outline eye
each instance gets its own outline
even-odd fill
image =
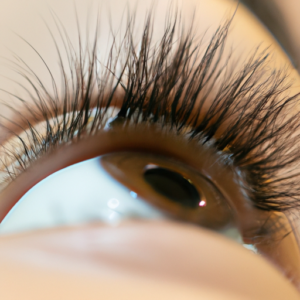
[[[161,156],[144,153],[128,152],[123,152],[103,156],[100,160],[100,164],[109,174],[131,190],[137,195],[147,201],[170,217],[196,224],[204,227],[221,231],[229,228],[234,225],[234,212],[231,210],[227,201],[209,179],[198,171],[176,160]]]
[[[53,206],[59,207],[59,203],[68,202],[64,199],[70,198],[71,203],[68,210],[72,210],[72,204],[80,193],[82,199],[94,197],[82,195],[84,191],[96,194],[102,204],[107,205],[108,198],[121,198],[132,193],[157,208],[157,210],[175,218],[180,219],[210,228],[222,229],[231,224],[234,218],[226,200],[221,197],[221,193],[208,177],[214,177],[213,172],[226,173],[225,167],[217,163],[213,168],[210,164],[220,158],[216,153],[212,153],[211,149],[203,147],[194,142],[190,141],[184,136],[178,136],[171,132],[162,133],[155,128],[141,126],[134,128],[117,128],[113,130],[105,131],[91,139],[91,145],[86,145],[86,140],[82,141],[84,146],[104,154],[93,163],[97,165],[98,170],[102,169],[102,173],[91,175],[91,178],[97,177],[98,181],[92,180],[92,186],[89,179],[85,184],[84,180],[88,175],[81,176],[80,166],[84,166],[85,162],[78,165],[78,175],[73,175],[76,167],[70,167],[71,171],[61,171],[51,176],[53,185],[49,184],[49,179],[45,179],[45,184],[51,189],[46,193],[50,198],[59,199]],[[115,186],[127,187],[127,191],[117,197],[114,193],[114,188],[111,188],[111,195],[107,195],[102,199],[102,195],[106,189],[105,183],[108,177],[114,178]],[[35,211],[38,206],[44,207],[45,211],[50,210],[40,199],[36,201],[40,202],[28,206],[28,200],[22,200],[18,207],[24,206],[27,210]],[[75,152],[70,151],[66,156],[75,160],[83,160],[78,157],[81,153],[79,141],[75,146],[71,145],[64,152],[75,148]],[[157,182],[157,176],[162,176],[161,170],[168,173],[163,180],[169,180],[170,187],[168,196],[168,189],[162,190],[161,182],[162,177]],[[181,198],[177,198],[169,192],[176,187],[181,194]],[[26,172],[24,178],[27,182],[25,186],[30,185],[30,174]],[[93,205],[87,205],[85,200],[78,200],[90,210],[94,210]],[[52,167],[56,157],[49,157],[46,161]],[[196,156],[187,161],[186,156],[187,150]],[[23,197],[31,199],[33,191],[38,189],[34,188]],[[16,209],[9,215],[14,215],[17,222],[21,217],[16,213]],[[103,140],[111,146],[110,151],[103,147]],[[34,222],[34,217],[26,213],[29,222]],[[37,192],[36,200],[44,197],[41,192]],[[70,182],[70,186],[64,186],[59,183],[64,181]],[[35,169],[48,169],[39,165],[35,165]],[[58,194],[50,196],[50,190],[55,190]],[[5,220],[2,225],[2,231],[5,226],[9,223]],[[44,191],[43,183],[39,183],[40,190]],[[19,228],[26,228],[25,224],[19,223]],[[66,190],[65,194],[59,195],[61,190]],[[99,191],[94,193],[93,184]],[[201,209],[205,207],[206,213],[201,213]],[[31,174],[38,175],[33,168]],[[74,176],[77,178],[78,183],[74,183]],[[85,151],[85,155],[92,156],[92,155]],[[19,179],[10,185],[14,186]],[[58,183],[60,188],[54,188]],[[50,205],[55,200],[49,200]],[[66,196],[72,191],[73,195]],[[61,175],[61,179],[54,179]],[[129,213],[129,217],[136,213]],[[55,219],[52,224],[57,225]],[[40,217],[42,213],[36,213]],[[155,170],[160,172],[154,174]],[[19,209],[21,215],[23,210]],[[80,187],[77,191],[75,187]]]
[[[234,211],[230,207],[228,202],[209,179],[196,170],[179,161],[164,156],[138,152],[117,152],[112,154],[108,154],[71,166],[48,177],[26,193],[3,221],[0,230],[3,233],[56,226],[76,224],[83,222],[101,221],[110,224],[115,224],[123,220],[134,218],[145,219],[170,218],[180,220],[218,231],[223,232],[229,229],[236,228]]]
[[[298,100],[298,95],[288,94],[289,78],[280,70],[267,69],[268,55],[265,49],[254,53],[241,68],[228,73],[231,58],[222,56],[230,21],[218,29],[204,50],[197,44],[191,30],[186,33],[177,26],[176,20],[168,20],[159,44],[152,45],[151,16],[148,17],[138,46],[132,42],[135,38],[131,22],[119,48],[113,42],[108,60],[100,68],[97,53],[97,38],[84,56],[78,56],[71,46],[67,47],[67,55],[71,63],[70,78],[67,77],[66,66],[61,65],[64,86],[60,95],[54,80],[53,91],[47,90],[30,68],[26,69],[30,76],[26,77],[35,90],[35,94],[30,94],[36,105],[29,105],[22,99],[27,116],[18,114],[18,118],[7,127],[10,137],[7,142],[2,144],[2,171],[3,175],[0,210],[2,218],[29,189],[33,187],[24,197],[28,196],[49,180],[76,168],[75,163],[88,164],[87,158],[97,161],[113,181],[131,200],[135,199],[138,207],[147,206],[147,214],[132,211],[127,215],[144,216],[149,214],[156,217],[166,216],[220,231],[235,225],[244,239],[258,246],[262,253],[274,260],[285,270],[285,266],[275,254],[282,253],[295,241],[294,235],[289,236],[283,250],[274,245],[274,240],[286,237],[292,228],[283,212],[298,208],[298,196],[294,189],[299,179],[295,167],[299,162],[299,152],[294,141],[298,134],[290,135],[298,129],[299,119],[297,112],[290,114]],[[190,200],[184,201],[160,184],[162,180],[168,180]],[[119,196],[109,195],[105,202],[106,209],[115,209],[120,206]],[[128,165],[120,158],[130,155],[132,164]],[[297,246],[295,242],[290,248],[293,255]],[[87,191],[93,191],[92,185]],[[8,218],[13,217],[13,210]],[[21,128],[21,133],[15,131]]]

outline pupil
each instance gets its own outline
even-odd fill
[[[195,208],[199,207],[200,196],[194,185],[180,174],[171,170],[164,168],[151,165],[151,168],[147,169],[144,173],[144,177],[147,183],[149,183],[155,191],[166,197],[174,202],[178,203],[185,207],[190,208]]]

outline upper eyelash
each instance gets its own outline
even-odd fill
[[[60,26],[60,32],[65,39],[71,77],[67,77],[67,72],[61,58],[61,67],[64,85],[63,92],[59,97],[58,88],[53,80],[53,92],[48,91],[32,70],[26,65],[20,68],[37,93],[30,95],[35,104],[33,108],[24,101],[24,106],[33,121],[19,117],[18,126],[26,131],[27,141],[11,130],[20,142],[21,150],[8,150],[5,143],[2,144],[4,156],[13,157],[18,165],[12,172],[4,159],[2,165],[12,180],[19,175],[20,169],[26,170],[31,163],[58,145],[79,139],[83,136],[94,134],[103,127],[104,116],[116,96],[122,101],[118,117],[136,124],[143,122],[157,123],[162,127],[168,126],[179,133],[188,128],[190,138],[199,140],[202,144],[210,141],[217,150],[228,154],[225,163],[235,167],[240,185],[257,208],[270,211],[285,211],[299,206],[299,175],[297,170],[300,159],[296,143],[298,136],[296,130],[300,125],[298,112],[287,116],[298,100],[298,93],[287,97],[284,93],[291,87],[285,70],[268,70],[267,65],[269,57],[267,50],[255,52],[240,70],[230,70],[230,57],[223,63],[223,52],[231,20],[218,28],[206,48],[204,54],[200,55],[200,45],[192,43],[196,40],[191,27],[187,34],[182,30],[178,39],[176,35],[181,28],[177,17],[169,18],[161,42],[154,47],[151,43],[153,18],[149,13],[145,24],[139,50],[134,43],[134,16],[128,20],[126,33],[122,42],[123,55],[118,46],[113,42],[109,57],[103,69],[103,73],[99,74],[97,51],[97,34],[92,48],[79,47],[79,56],[75,51]],[[42,136],[35,128],[34,123],[42,120],[46,123],[46,133]],[[213,97],[207,112],[203,107],[209,96]],[[92,112],[90,107],[94,107],[94,118],[87,131],[87,125]],[[218,134],[230,117],[231,123],[226,125],[226,132]],[[199,105],[196,116],[191,114],[196,104]],[[122,60],[122,69],[117,73],[117,67]],[[216,88],[215,96],[209,92]]]

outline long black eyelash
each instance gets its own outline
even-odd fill
[[[230,55],[225,58],[223,52],[231,21],[227,22],[216,30],[204,52],[193,33],[193,25],[185,31],[181,26],[178,17],[168,18],[163,37],[156,45],[152,44],[152,32],[153,19],[151,13],[146,20],[138,48],[134,36],[134,17],[128,19],[126,32],[119,47],[114,38],[109,57],[105,65],[100,63],[97,56],[97,31],[93,47],[83,47],[79,34],[79,51],[75,51],[62,26],[57,23],[68,57],[68,67],[64,66],[60,50],[57,46],[60,61],[63,86],[62,93],[58,93],[58,88],[49,69],[53,85],[53,92],[48,91],[32,70],[20,59],[19,71],[33,87],[35,94],[26,89],[35,104],[31,106],[21,99],[31,116],[31,121],[20,118],[19,127],[26,131],[28,141],[16,134],[22,149],[17,151],[7,150],[7,146],[3,144],[6,155],[15,160],[17,167],[12,168],[3,160],[4,166],[12,180],[18,175],[20,169],[26,170],[32,162],[59,145],[95,134],[102,128],[105,114],[116,98],[120,99],[121,107],[117,117],[137,125],[141,122],[155,123],[162,127],[168,127],[180,133],[188,131],[189,136],[203,144],[210,142],[214,148],[223,153],[225,158],[224,162],[233,166],[237,172],[239,182],[255,206],[261,209],[271,211],[285,211],[299,206],[299,177],[298,168],[300,157],[298,142],[299,113],[293,110],[299,98],[299,94],[287,95],[290,85],[286,71],[268,69],[268,62],[271,58],[267,51],[257,50],[238,71],[229,67],[234,64]],[[46,132],[43,136],[32,124],[42,120],[46,123]],[[87,129],[92,112],[93,107],[93,120]]]

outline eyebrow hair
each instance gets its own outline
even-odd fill
[[[118,119],[136,126],[145,122],[174,130],[179,134],[185,134],[202,145],[209,144],[214,149],[223,153],[223,162],[235,168],[240,186],[255,207],[268,211],[291,211],[299,207],[299,176],[298,167],[300,156],[297,145],[299,123],[299,112],[293,112],[300,94],[287,95],[291,84],[286,70],[268,69],[268,63],[271,59],[268,50],[257,49],[239,70],[231,67],[232,55],[227,56],[224,63],[224,48],[231,23],[231,19],[218,27],[204,51],[200,47],[192,27],[185,31],[180,27],[178,16],[168,18],[161,40],[153,47],[152,42],[152,30],[153,20],[151,12],[147,17],[140,41],[140,48],[135,46],[134,25],[134,15],[128,19],[126,32],[119,46],[114,38],[108,60],[102,65],[101,75],[98,69],[99,62],[97,54],[97,29],[92,47],[82,45],[79,33],[79,55],[75,51],[62,27],[59,31],[65,39],[65,49],[68,59],[70,78],[58,48],[63,85],[60,93],[53,76],[53,91],[47,89],[34,72],[24,61],[20,60],[20,72],[34,89],[35,95],[25,88],[35,105],[28,104],[25,99],[18,97],[26,113],[16,112],[16,119],[1,124],[11,135],[15,136],[14,142],[2,143],[2,170],[7,176],[5,180],[9,182],[15,178],[43,155],[67,143],[93,135],[104,128],[108,110],[117,100],[119,106]],[[45,132],[39,132],[35,125],[41,121],[45,124]],[[45,64],[46,68],[52,77],[50,68]],[[24,135],[19,134],[20,128]],[[44,59],[36,52],[39,58]]]

